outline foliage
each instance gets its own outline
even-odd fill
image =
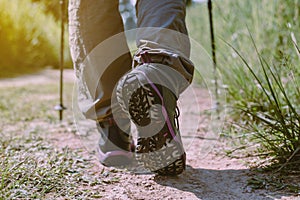
[[[57,21],[61,20],[61,5],[63,2],[62,0],[50,0],[52,1],[46,0],[31,0],[31,2],[40,4],[41,8],[45,14],[51,14],[55,19]],[[64,0],[64,4],[65,8],[68,4],[68,0]],[[67,14],[67,9],[64,9],[65,10],[64,15],[66,18]]]
[[[0,14],[0,47],[1,45],[0,53],[1,57],[0,62],[1,76],[14,75],[25,71],[34,71],[42,66],[49,65],[58,65],[58,56],[57,49],[59,49],[59,45],[57,42],[59,38],[59,29],[57,25],[51,17],[47,16],[41,11],[39,6],[32,4],[27,0],[20,0],[17,4],[13,1],[0,0],[0,8],[2,11]]]
[[[246,60],[235,48],[231,46],[239,56],[247,67],[256,83],[257,88],[261,90],[261,98],[265,100],[263,102],[253,101],[252,104],[256,104],[255,109],[251,106],[241,106],[240,110],[247,115],[248,115],[251,122],[246,124],[245,126],[248,130],[256,132],[253,139],[262,145],[257,149],[263,153],[262,156],[269,159],[273,165],[271,166],[273,167],[277,166],[278,170],[288,167],[288,169],[293,169],[300,172],[300,108],[296,106],[300,104],[300,83],[299,79],[295,79],[294,73],[299,73],[296,68],[294,72],[292,70],[290,80],[283,80],[279,71],[269,65],[264,59],[259,52],[253,40],[254,48],[259,59],[262,70],[262,76],[254,72],[253,69]],[[291,88],[287,86],[291,84]]]
[[[1,57],[0,62],[0,71],[1,69],[0,77],[11,77],[26,73],[34,72],[47,66],[58,67],[59,63],[60,37],[60,24],[55,20],[54,15],[47,14],[45,10],[45,5],[38,3],[32,3],[31,0],[19,0],[17,4],[13,1],[0,0],[0,8],[2,11],[0,14],[0,47],[1,45],[0,53]],[[66,65],[71,66],[71,59],[67,45],[65,45],[65,61]],[[55,1],[47,1],[49,4]]]
[[[286,166],[290,167],[294,164],[299,162],[300,135],[299,131],[300,95],[299,90],[300,86],[299,55],[299,50],[294,49],[300,37],[299,29],[299,16],[300,2],[296,0],[292,1],[262,0],[245,1],[237,0],[215,0],[213,5],[214,25],[217,38],[216,44],[217,50],[218,71],[220,75],[220,87],[226,89],[221,91],[226,94],[228,103],[227,107],[230,112],[230,118],[247,132],[246,138],[259,144],[256,148],[261,154],[265,160],[270,160],[280,169]],[[206,4],[197,4],[188,10],[187,22],[191,37],[197,40],[210,53],[209,26],[207,8]],[[242,131],[238,127],[237,131]]]

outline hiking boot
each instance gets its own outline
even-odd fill
[[[136,159],[143,164],[145,168],[160,175],[177,175],[183,172],[186,166],[186,156],[181,139],[178,126],[178,110],[176,105],[177,97],[173,94],[171,90],[161,84],[153,83],[150,77],[156,76],[156,78],[163,79],[157,71],[155,71],[155,64],[144,64],[139,66],[122,78],[119,82],[117,88],[117,99],[124,112],[126,112],[129,117],[137,127],[138,135],[136,150]]]
[[[130,130],[130,119],[123,119],[122,121],[123,125],[127,126],[125,131],[121,129],[116,123],[113,117],[111,116],[100,122],[98,122],[97,127],[100,134],[98,153],[100,162],[105,166],[120,166],[118,167],[130,165],[133,160],[134,144],[132,140],[132,137],[128,134]]]

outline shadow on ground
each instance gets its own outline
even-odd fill
[[[251,174],[251,171],[248,169],[228,170],[217,170],[197,168],[192,168],[191,166],[187,166],[187,170],[181,175],[177,177],[165,177],[157,176],[153,179],[156,183],[167,187],[174,188],[183,192],[193,193],[197,199],[210,200],[223,200],[227,199],[234,200],[248,200],[252,199],[259,200],[266,200],[287,198],[290,195],[279,194],[275,194],[269,191],[263,190],[252,190],[247,184],[247,180]],[[298,197],[291,197],[292,199],[296,199]]]

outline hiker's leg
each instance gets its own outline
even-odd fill
[[[124,34],[120,34],[124,31],[122,20],[118,8],[119,4],[119,0],[70,0],[69,5],[69,20],[70,48],[76,74],[78,90],[78,103],[80,110],[87,118],[97,120],[97,126],[100,137],[98,145],[98,157],[100,162],[104,165],[111,166],[124,165],[130,163],[132,159],[131,146],[131,136],[128,135],[130,128],[130,123],[128,118],[122,118],[119,113],[117,114],[119,124],[121,121],[122,130],[115,124],[116,118],[111,113],[111,98],[114,87],[117,82],[131,67],[132,59],[126,41]]]
[[[187,87],[192,80],[193,74],[193,65],[189,59],[190,49],[190,45],[185,24],[185,0],[138,0],[137,5],[138,28],[137,33],[137,42],[138,50],[134,58],[135,60],[136,68],[122,78],[119,82],[117,89],[117,98],[122,108],[129,116],[135,124],[137,128],[136,158],[146,168],[161,175],[177,175],[181,173],[185,170],[186,162],[186,156],[181,139],[178,124],[178,109],[176,109],[176,102],[180,93]]]
[[[124,31],[122,20],[118,8],[119,4],[119,0],[69,0],[69,40],[72,58],[74,62],[78,87],[78,100],[80,109],[87,118],[100,120],[108,115],[111,102],[111,94],[116,83],[122,75],[128,71],[131,67],[132,60],[127,45],[124,34],[119,34]],[[113,39],[107,39],[117,34]]]
[[[190,43],[185,22],[186,8],[186,4],[185,0],[163,0],[165,1],[157,0],[138,0],[136,5],[137,11],[137,19],[138,17],[137,25],[139,29],[137,33],[137,45],[139,49],[135,57],[135,61],[139,64],[144,62],[141,55],[145,54],[149,55],[151,62],[161,63],[169,66],[177,70],[185,79],[183,84],[177,84],[179,88],[174,90],[181,92],[187,87],[186,82],[190,83],[192,81],[194,68],[193,65],[189,59],[190,53]]]

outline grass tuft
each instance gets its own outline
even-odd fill
[[[250,33],[250,37],[259,60],[262,74],[259,74],[253,70],[246,60],[245,57],[240,54],[237,49],[230,45],[230,46],[241,59],[250,72],[255,82],[258,89],[262,91],[261,93],[262,97],[257,97],[265,100],[263,102],[252,99],[250,103],[256,105],[254,110],[251,106],[241,106],[238,108],[252,120],[252,122],[247,124],[245,128],[249,131],[257,133],[251,138],[262,145],[257,150],[264,153],[260,155],[265,158],[272,158],[268,163],[279,171],[285,168],[296,170],[300,172],[300,114],[298,105],[300,105],[299,92],[297,88],[298,82],[300,80],[293,79],[288,83],[296,86],[294,90],[288,89],[283,81],[284,77],[274,68],[269,65],[259,52],[252,35]],[[290,73],[294,73],[292,70]]]

